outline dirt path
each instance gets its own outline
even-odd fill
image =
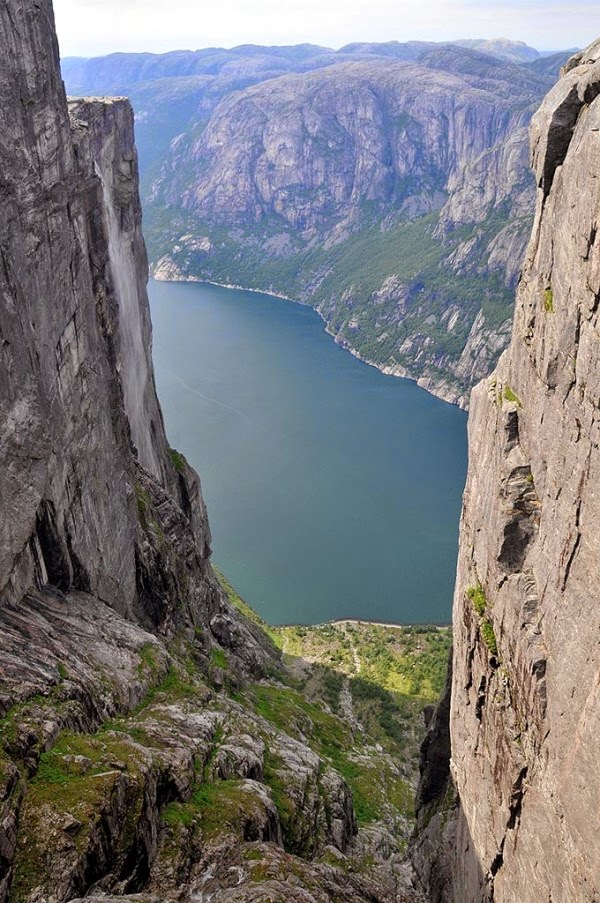
[[[355,674],[359,675],[362,669],[362,663],[358,651],[348,630],[348,624],[354,622],[339,622],[338,626],[342,629],[345,637],[350,644],[352,652]]]

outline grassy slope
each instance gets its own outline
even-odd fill
[[[19,836],[11,903],[26,900],[36,886],[51,886],[56,879],[49,865],[56,826],[72,819],[77,826],[74,856],[83,854],[101,826],[103,811],[126,775],[130,809],[118,843],[116,858],[125,860],[135,835],[143,803],[144,776],[151,769],[165,769],[161,741],[182,724],[176,710],[215,719],[223,726],[216,728],[204,759],[196,761],[196,772],[190,798],[168,802],[160,814],[165,836],[160,856],[180,855],[180,833],[199,831],[203,843],[235,831],[257,802],[241,780],[218,780],[211,765],[229,732],[250,731],[265,742],[264,778],[279,811],[285,847],[290,853],[308,854],[299,841],[298,816],[288,798],[276,750],[284,733],[307,745],[345,778],[351,789],[358,823],[365,828],[377,822],[389,830],[402,850],[412,830],[413,800],[418,762],[418,746],[423,732],[422,707],[436,699],[443,684],[450,640],[449,628],[400,628],[350,622],[308,627],[269,628],[220,574],[229,601],[248,618],[260,625],[283,652],[282,667],[267,680],[241,686],[237,679],[230,680],[226,652],[215,648],[207,669],[199,666],[192,647],[181,644],[166,675],[160,672],[152,646],[140,650],[139,674],[156,681],[144,700],[130,713],[112,720],[90,735],[63,731],[43,753],[34,776],[27,777],[31,765],[11,753],[16,733],[44,717],[44,706],[53,707],[61,691],[16,707],[0,721],[0,783],[19,772],[12,793],[25,781],[28,787],[19,819]],[[369,862],[356,861],[355,868],[371,868]],[[70,680],[66,669],[62,681]]]
[[[257,687],[243,695],[258,712],[284,731],[305,735],[302,727],[304,716],[308,715],[316,726],[309,742],[314,751],[328,759],[345,778],[352,790],[359,824],[385,819],[388,823],[403,819],[405,828],[412,823],[414,790],[418,776],[418,752],[424,729],[422,714],[424,706],[437,701],[444,684],[451,641],[451,629],[430,626],[400,627],[359,622],[337,622],[314,626],[268,627],[220,573],[219,578],[233,605],[263,627],[283,652],[284,680],[288,687]],[[339,736],[346,740],[340,748]]]

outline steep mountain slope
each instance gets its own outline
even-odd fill
[[[417,60],[426,52],[446,46],[433,42],[412,41],[406,42],[391,41],[384,43],[358,42],[346,45],[337,50],[310,44],[279,46],[241,45],[230,49],[210,48],[193,51],[174,51],[161,54],[143,53],[114,53],[104,57],[94,58],[65,57],[61,64],[63,75],[72,93],[94,94],[103,89],[116,94],[137,84],[174,77],[210,76],[254,78],[258,81],[272,78],[285,73],[310,71],[339,62],[367,60],[375,58],[393,60]],[[526,45],[505,41],[474,42],[458,41],[451,46],[472,46],[497,58],[523,61],[539,59],[539,53]]]
[[[396,698],[360,678],[386,661],[393,679],[435,688],[444,637],[435,629],[388,634],[347,624],[282,635],[295,661],[286,663],[261,623],[211,570],[209,529],[197,477],[166,441],[154,389],[131,107],[123,100],[74,101],[68,109],[61,82],[51,6],[47,0],[8,0],[0,9],[0,155],[3,201],[0,211],[0,437],[0,900],[21,903],[160,901],[413,903],[419,898],[389,822],[405,824],[412,766],[398,746],[414,728]],[[451,684],[424,745],[420,824],[414,859],[433,900],[589,903],[600,896],[600,784],[597,773],[600,671],[598,593],[598,326],[600,290],[597,212],[600,207],[600,41],[576,57],[533,121],[532,142],[538,192],[535,226],[519,289],[512,344],[495,373],[475,390],[470,430],[472,455],[465,499],[454,615],[455,643]],[[322,640],[328,629],[335,635],[336,672],[323,664]],[[356,652],[357,637],[377,648],[372,659]],[[367,825],[363,801],[380,816]]]
[[[474,390],[469,429],[470,461],[461,528],[461,541],[454,608],[454,661],[450,705],[447,698],[425,747],[420,839],[415,856],[436,900],[538,903],[542,900],[591,902],[600,896],[600,784],[597,771],[597,740],[600,730],[600,626],[598,600],[599,509],[598,486],[598,353],[600,248],[597,241],[600,173],[600,45],[599,41],[575,57],[534,118],[531,130],[532,155],[538,187],[535,222],[519,288],[511,345],[494,374]],[[444,785],[449,766],[452,784]]]
[[[444,398],[465,404],[470,385],[489,370],[507,340],[513,292],[528,230],[533,188],[526,162],[526,128],[531,114],[556,77],[454,45],[391,42],[383,45],[352,44],[334,53],[323,48],[240,48],[163,55],[116,55],[98,60],[65,62],[65,77],[70,89],[125,90],[133,96],[142,161],[146,227],[153,270],[158,278],[205,279],[273,291],[316,306],[338,341],[388,372],[410,375]]]
[[[167,152],[171,140],[191,126],[201,126],[221,99],[248,86],[295,72],[306,72],[332,65],[339,62],[378,58],[413,59],[437,45],[417,42],[405,43],[391,42],[385,45],[373,44],[350,45],[337,51],[309,44],[279,47],[246,45],[230,49],[211,48],[197,51],[177,51],[161,54],[116,53],[100,58],[66,58],[61,61],[62,73],[70,95],[126,94],[131,98],[136,114],[136,139],[141,161],[142,186],[153,166]]]
[[[268,289],[315,305],[338,340],[387,371],[411,375],[449,400],[462,400],[473,379],[488,372],[506,334],[520,251],[529,223],[532,189],[525,163],[525,133],[531,112],[548,86],[520,69],[458,48],[438,48],[421,55],[418,63],[378,61],[339,65],[304,75],[280,77],[224,99],[203,129],[193,129],[177,139],[147,199],[148,235],[158,278],[198,277]]]
[[[0,9],[0,168],[2,184],[0,230],[0,902],[65,903],[69,900],[256,901],[411,903],[419,899],[402,854],[412,822],[415,741],[422,706],[435,692],[448,639],[446,631],[395,632],[388,655],[401,686],[391,688],[300,659],[282,655],[265,628],[227,585],[223,589],[210,565],[210,533],[198,479],[181,455],[168,447],[154,385],[146,285],[147,263],[141,229],[132,109],[124,99],[65,100],[50,0],[7,0]],[[351,640],[362,635],[358,626],[346,629]]]

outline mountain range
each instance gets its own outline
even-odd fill
[[[435,393],[465,407],[472,384],[489,372],[507,341],[514,289],[528,231],[535,187],[528,165],[527,128],[533,111],[555,80],[566,53],[542,57],[527,45],[488,41],[483,48],[417,42],[349,45],[336,51],[310,45],[181,51],[165,54],[119,54],[87,60],[68,58],[63,61],[63,75],[69,94],[128,94],[135,109],[146,233],[153,275],[160,279],[206,280],[272,292],[315,306],[338,342],[386,372],[410,376]]]

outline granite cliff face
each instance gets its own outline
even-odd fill
[[[503,137],[501,127],[517,128],[522,124],[509,115],[521,105],[506,93],[501,107],[491,92],[483,92],[481,84],[459,72],[443,71],[443,52],[438,51],[436,71],[408,63],[349,63],[303,75],[294,75],[272,80],[232,96],[221,103],[199,138],[178,141],[171,158],[172,176],[159,178],[153,190],[157,196],[216,222],[240,224],[259,222],[275,213],[286,224],[312,236],[331,229],[340,231],[360,216],[360,204],[384,205],[400,212],[409,204],[412,214],[429,212],[442,204],[440,193],[459,165],[474,161],[489,147],[490,135]],[[488,189],[502,191],[502,200],[510,196],[510,186],[495,183]],[[527,76],[521,82],[529,89]]]
[[[600,200],[600,42],[571,59],[556,87],[550,92],[532,122],[530,143],[538,188],[535,223],[519,287],[511,345],[492,376],[474,389],[469,427],[470,463],[464,505],[454,611],[454,650],[451,701],[440,710],[425,749],[420,821],[423,829],[414,855],[436,901],[523,903],[546,901],[594,901],[600,896],[600,785],[597,772],[597,739],[599,735],[600,617],[598,609],[598,424],[598,318],[600,255],[597,235]]]
[[[387,44],[354,44],[335,52],[307,45],[283,48],[245,47],[162,55],[116,55],[91,61],[66,60],[66,78],[71,91],[128,91],[135,107],[143,171],[143,194],[152,268],[158,279],[206,279],[272,291],[314,305],[337,341],[389,373],[411,376],[433,392],[465,405],[471,385],[489,372],[507,341],[514,289],[531,222],[534,188],[527,161],[527,127],[531,114],[556,78],[557,59],[514,64],[505,55],[536,56],[530,48],[490,44],[488,54],[455,45],[391,42]]]
[[[176,138],[147,195],[154,273],[159,278],[202,278],[266,289],[308,302],[318,309],[338,341],[389,372],[409,375],[450,400],[463,402],[473,381],[488,373],[505,340],[517,270],[528,230],[533,191],[526,162],[526,129],[531,114],[549,84],[516,66],[456,47],[439,47],[421,53],[417,62],[374,60],[340,64],[308,73],[283,76],[230,95],[217,106],[205,127],[191,129]]]
[[[176,484],[168,458],[162,420],[154,392],[149,355],[149,323],[143,287],[145,254],[140,232],[131,111],[125,102],[76,106],[74,113],[83,117],[71,125],[58,70],[57,49],[47,36],[48,22],[19,11],[28,26],[24,51],[8,7],[3,13],[3,51],[2,112],[5,141],[2,147],[3,202],[2,207],[3,356],[1,398],[3,424],[1,494],[5,513],[0,530],[0,584],[4,598],[16,602],[31,584],[50,582],[64,590],[84,589],[112,601],[123,612],[130,611],[135,599],[135,496],[135,460],[130,443],[138,443],[140,461],[162,485]],[[131,308],[125,317],[116,293],[118,270],[109,246],[108,209],[116,232],[134,263],[127,278],[135,278]],[[139,371],[136,375],[135,397],[126,398],[127,369],[124,363],[128,328],[135,332]],[[39,67],[24,67],[22,53],[41,58]],[[105,170],[106,192],[93,169],[96,163]],[[109,484],[112,492],[99,499],[98,486]]]
[[[210,563],[210,533],[198,479],[181,455],[168,447],[153,379],[150,326],[146,293],[147,263],[142,234],[132,110],[124,99],[65,100],[50,0],[7,0],[0,9],[0,712],[0,902],[65,903],[69,900],[236,901],[414,901],[418,898],[400,850],[410,828],[411,764],[392,754],[405,734],[389,693],[368,707],[387,716],[377,729],[385,748],[357,727],[360,708],[347,689],[339,714],[303,693],[263,626],[215,576]],[[318,689],[333,679],[340,697],[344,681],[299,661],[305,680]],[[359,761],[371,766],[369,809],[359,815]]]

